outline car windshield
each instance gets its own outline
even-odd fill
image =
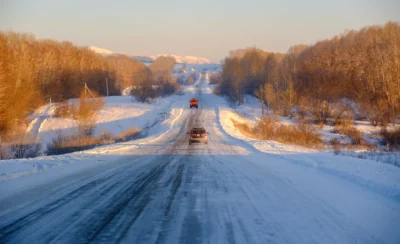
[[[192,129],[191,133],[194,134],[202,134],[206,133],[205,129]]]

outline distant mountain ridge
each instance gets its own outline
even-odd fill
[[[177,63],[199,64],[212,64],[213,62],[206,58],[194,56],[183,56],[168,54],[158,54],[154,56],[134,55],[126,55],[129,56],[133,59],[146,63],[152,63],[157,57],[162,56],[167,56],[174,57]],[[116,55],[120,55],[119,54],[112,51],[106,49],[93,46],[89,46],[88,49],[93,51],[94,52],[104,56]]]
[[[109,50],[93,46],[89,46],[88,49],[98,54],[100,54],[106,56],[113,55],[117,55],[117,53],[115,53]]]
[[[167,54],[159,54],[155,57],[163,56],[167,56],[174,57],[176,61],[176,63],[182,63],[199,64],[211,64],[212,62],[208,59],[202,57],[192,56],[183,56]]]

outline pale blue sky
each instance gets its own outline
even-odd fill
[[[367,25],[383,24],[389,20],[400,21],[400,0],[338,0],[334,1],[302,0],[218,0],[213,1],[205,0],[190,1],[176,0],[165,1],[153,0],[107,0],[65,0],[0,0],[0,31],[10,30],[33,33],[36,37],[70,41],[78,45],[93,45],[124,54],[153,55],[159,53],[168,53],[182,55],[202,56],[217,62],[226,56],[230,50],[253,46],[269,51],[286,52],[290,45],[303,43],[309,44],[341,33],[348,29],[358,29]]]

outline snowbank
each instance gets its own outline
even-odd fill
[[[97,113],[95,118],[96,126],[94,132],[94,136],[99,136],[104,133],[108,133],[112,135],[117,135],[125,131],[130,128],[138,128],[143,129],[160,122],[170,116],[168,112],[173,101],[180,98],[177,96],[173,96],[166,98],[161,98],[157,99],[151,104],[141,103],[137,102],[129,96],[114,96],[112,97],[105,97],[105,106]],[[44,149],[59,135],[73,135],[78,133],[78,121],[71,118],[55,118],[55,112],[56,104],[46,105],[38,109],[31,117],[31,122],[27,130],[31,134],[38,137]]]
[[[283,167],[286,171],[287,167],[284,164],[288,162],[303,168],[311,168],[320,172],[328,175],[345,179],[363,187],[366,187],[377,193],[394,199],[400,201],[400,168],[393,165],[381,163],[373,160],[356,158],[347,156],[334,155],[334,153],[329,151],[325,152],[310,149],[299,146],[283,144],[278,142],[265,140],[257,140],[246,137],[234,126],[231,119],[241,122],[246,122],[251,125],[255,123],[261,113],[256,113],[257,102],[250,98],[250,102],[236,109],[230,108],[227,104],[220,101],[216,110],[219,115],[219,121],[224,131],[238,141],[242,141],[242,147],[250,148],[256,156],[260,158],[259,163],[264,154],[268,154],[269,157],[274,157],[278,163],[274,162],[273,165],[277,167]]]

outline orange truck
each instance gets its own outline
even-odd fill
[[[194,107],[198,108],[198,100],[196,98],[192,98],[190,101],[190,108]]]

